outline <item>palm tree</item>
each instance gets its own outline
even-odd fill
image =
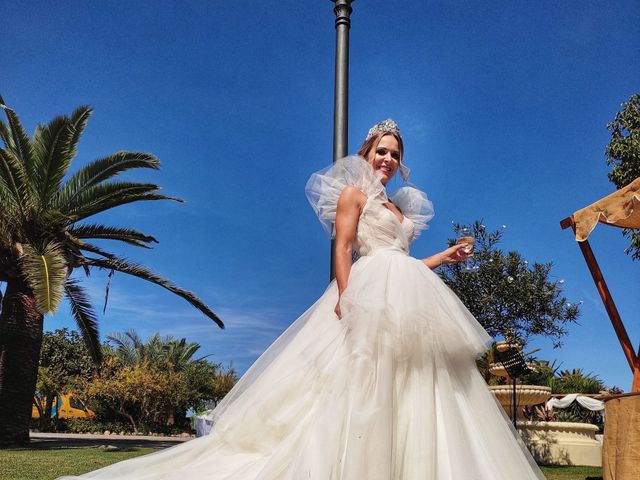
[[[148,249],[157,239],[133,229],[86,222],[89,217],[122,205],[147,200],[180,200],[157,193],[159,187],[153,184],[110,180],[122,172],[138,168],[159,169],[159,159],[147,153],[120,151],[90,163],[67,177],[81,135],[92,112],[90,106],[80,106],[69,116],[58,116],[46,125],[39,125],[30,139],[16,113],[0,98],[0,107],[6,114],[7,122],[0,121],[0,137],[4,145],[0,150],[0,282],[7,283],[3,297],[0,290],[0,443],[27,442],[32,400],[35,389],[45,313],[53,313],[63,296],[69,301],[72,313],[95,361],[101,358],[97,320],[88,298],[79,281],[70,275],[79,268],[88,276],[92,268],[125,273],[154,283],[183,298],[224,329],[222,321],[195,295],[178,287],[146,267],[115,255],[90,242],[94,240],[113,240]]]
[[[207,356],[196,359],[192,359],[201,346],[197,343],[187,343],[186,338],[176,339],[171,336],[162,336],[158,333],[154,333],[145,343],[135,330],[128,330],[123,333],[114,333],[107,336],[107,340],[113,344],[113,354],[124,365],[132,366],[145,362],[158,369],[179,372],[184,370],[191,362],[203,360]]]

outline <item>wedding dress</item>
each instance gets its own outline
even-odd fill
[[[408,256],[410,242],[425,228],[433,215],[432,205],[423,192],[406,185],[389,197],[373,169],[361,157],[348,157],[312,176],[307,185],[307,195],[325,228],[332,233],[338,197],[347,184],[356,186],[368,196],[357,226],[356,257],[341,302],[342,320],[333,312],[338,298],[336,281],[332,282],[323,295],[266,350],[213,412],[214,425],[211,434],[153,454],[128,460],[85,475],[80,478],[123,480],[521,480],[545,479],[476,370],[475,359],[492,340],[451,290],[422,261]],[[403,212],[402,222],[383,204],[390,200]]]

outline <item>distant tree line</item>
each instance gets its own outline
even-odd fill
[[[102,346],[102,362],[96,366],[80,334],[66,329],[44,333],[38,376],[37,393],[34,403],[40,414],[39,427],[46,429],[51,427],[64,429],[65,422],[51,417],[52,407],[57,396],[72,393],[97,415],[90,421],[75,421],[74,429],[78,429],[78,423],[85,424],[80,430],[93,431],[92,423],[103,425],[117,425],[132,432],[165,432],[189,429],[188,412],[194,412],[217,404],[237,381],[233,368],[210,362],[205,357],[195,358],[201,345],[172,337],[154,334],[145,341],[134,331],[110,335]]]

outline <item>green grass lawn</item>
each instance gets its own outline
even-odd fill
[[[76,475],[100,468],[116,462],[155,451],[151,448],[136,448],[128,450],[112,451],[96,448],[29,449],[17,449],[0,449],[0,480],[52,480],[63,475]]]
[[[138,448],[110,452],[97,448],[26,449],[8,449],[0,450],[0,480],[51,480],[63,475],[75,475],[87,472],[123,460],[155,451],[150,448]],[[543,467],[543,471],[549,480],[584,480],[588,477],[601,477],[601,469],[590,467]]]
[[[548,480],[584,480],[587,478],[592,477],[597,478],[602,476],[602,469],[599,467],[541,467]]]

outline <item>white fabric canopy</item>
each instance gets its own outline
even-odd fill
[[[604,410],[604,402],[593,398],[576,394],[569,394],[562,398],[551,398],[546,404],[546,409],[561,408],[565,408],[575,401],[576,401],[583,407],[593,411],[599,411]]]

